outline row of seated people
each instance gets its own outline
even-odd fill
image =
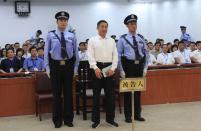
[[[11,48],[6,49],[6,58],[2,59],[0,65],[0,72],[3,73],[22,72],[26,71],[27,72],[41,71],[45,71],[45,67],[43,58],[43,54],[42,53],[38,54],[38,50],[44,50],[40,48],[37,49],[35,46],[33,46],[29,48],[30,56],[26,58],[22,56],[24,56],[24,50],[22,48],[18,48],[15,53],[14,49],[10,47]]]
[[[150,43],[147,44],[149,51],[150,57],[149,62],[149,66],[158,65],[163,65],[180,64],[197,63],[201,63],[201,41],[197,41],[196,43],[192,42],[191,42],[188,47],[186,43],[185,42],[185,41],[179,41],[177,45],[176,44],[171,47],[169,44],[162,44],[158,42],[156,42],[155,47],[151,46],[150,47]],[[152,47],[154,48],[149,48]]]

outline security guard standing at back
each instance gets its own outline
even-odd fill
[[[189,45],[191,41],[191,36],[188,34],[186,32],[187,27],[185,26],[180,26],[181,32],[182,33],[180,39],[180,40],[185,42],[186,45]]]
[[[118,69],[120,70],[120,74],[122,78],[131,78],[142,77],[146,75],[148,64],[149,55],[144,37],[141,35],[136,33],[137,27],[137,16],[133,14],[131,14],[125,18],[124,23],[126,25],[128,29],[128,33],[121,36],[117,44],[118,53],[119,59]],[[131,97],[132,99],[132,94],[130,93],[125,93],[124,96],[124,108],[125,120],[128,124],[132,122],[132,102]],[[135,120],[140,121],[145,121],[145,120],[141,115],[141,101],[140,96],[141,98],[141,92],[137,91],[139,92],[135,92],[134,97],[135,114],[134,115]]]
[[[69,32],[66,30],[68,23],[69,18],[69,14],[65,11],[61,11],[61,12],[56,13],[55,17],[57,21],[57,29],[49,32],[47,37],[47,41],[45,47],[45,61],[46,69],[50,74],[51,83],[53,91],[53,114],[52,119],[55,126],[55,128],[59,128],[62,126],[63,120],[65,125],[69,127],[73,127],[73,120],[74,116],[73,111],[72,87],[73,77],[75,66],[78,60],[78,55],[77,42],[76,38],[74,34]],[[63,101],[64,103],[64,107],[62,110],[62,100],[61,96],[63,92],[64,99]]]

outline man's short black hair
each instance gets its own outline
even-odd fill
[[[105,20],[100,20],[99,22],[98,20],[97,27],[99,27],[101,23],[106,23],[108,27],[108,22]]]
[[[178,39],[174,39],[174,43],[180,40]]]
[[[15,43],[13,44],[15,45],[19,44],[21,43],[17,42]]]
[[[153,43],[152,42],[148,42],[147,45],[149,45],[149,44],[153,45]]]
[[[163,46],[168,46],[168,44],[163,44],[162,43],[161,48],[163,48]]]
[[[81,42],[80,41],[79,46],[81,45],[85,45],[86,42]]]
[[[201,43],[201,41],[197,41],[196,44],[197,47],[199,43],[200,45]]]
[[[183,40],[182,40],[178,42],[178,46],[181,44],[185,44]]]
[[[156,40],[155,47],[158,43],[161,47],[161,42],[157,41]]]
[[[38,52],[40,50],[43,50],[44,52],[44,48],[42,47],[37,48]]]
[[[8,52],[8,51],[12,50],[14,54],[14,48],[12,47],[8,47],[10,48],[6,49],[6,56]]]
[[[34,46],[32,46],[29,48],[29,52],[31,52],[31,50],[36,49],[36,50],[38,49]]]

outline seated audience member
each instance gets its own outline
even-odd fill
[[[196,50],[197,50],[196,43],[195,42],[191,42],[189,46],[189,51],[192,52]]]
[[[1,61],[1,68],[3,71],[3,73],[5,73],[8,72],[6,73],[20,72],[21,70],[19,62],[16,58],[15,60],[14,53],[14,49],[12,48],[10,48],[6,50],[6,54],[7,58]]]
[[[87,48],[85,46],[85,42],[81,42],[79,45],[79,50],[80,48],[79,55],[79,60],[82,61],[88,61],[87,50]]]
[[[45,48],[41,47],[37,49],[38,51],[38,58],[40,58],[44,60],[44,49]]]
[[[176,45],[172,45],[171,50],[171,52],[174,52],[178,50],[178,46]]]
[[[21,70],[20,71],[24,70],[23,69],[23,65],[25,58],[21,56],[25,55],[24,54],[24,50],[22,48],[18,48],[16,51],[16,53],[15,60],[16,58],[19,62],[20,68]]]
[[[161,44],[162,46],[164,44],[164,40],[163,39],[159,39],[159,41]]]
[[[172,43],[170,42],[167,43],[168,49],[168,53],[172,53],[171,52]]]
[[[154,46],[152,42],[148,42],[147,44],[147,48],[149,52],[152,51],[153,51]]]
[[[148,66],[156,65],[156,60],[155,56],[150,53],[149,52],[150,59],[149,57]]]
[[[0,62],[4,59],[6,59],[6,50],[7,49],[3,48],[2,47],[1,54]]]
[[[5,50],[6,49],[10,48],[11,45],[10,44],[6,44],[5,46]]]
[[[173,53],[173,57],[175,58],[175,62],[178,64],[184,64],[191,63],[190,56],[190,52],[184,47],[186,46],[184,42],[182,41],[181,40],[178,44],[178,50],[174,52]]]
[[[174,45],[177,45],[178,46],[179,39],[174,39]]]
[[[25,45],[24,43],[22,47],[24,51],[24,55],[23,56],[25,59],[30,57],[31,55],[28,50],[28,46],[25,42]]]
[[[157,57],[157,55],[161,53],[161,43],[159,41],[155,43],[154,51],[153,49],[150,53],[154,55],[156,59]]]
[[[20,48],[20,43],[17,42],[14,44],[14,47],[15,53],[17,49]]]
[[[160,53],[157,57],[157,64],[162,65],[170,65],[175,63],[175,60],[171,53],[168,53],[168,45],[167,44],[163,44],[162,47],[162,53]]]
[[[44,61],[36,56],[38,55],[37,52],[37,48],[33,46],[29,49],[29,50],[31,54],[31,57],[30,57],[26,59],[25,59],[23,67],[25,70],[26,71],[32,72],[37,71],[45,71],[45,68]]]
[[[195,63],[201,63],[201,41],[197,41],[196,43],[197,47],[197,50],[196,50],[192,52],[191,51],[190,57],[192,62]]]

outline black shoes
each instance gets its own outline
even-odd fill
[[[142,117],[135,117],[134,119],[137,121],[144,122],[146,120]],[[128,123],[132,123],[132,119],[130,118],[126,118],[125,122]]]
[[[99,127],[100,123],[101,122],[95,122],[92,124],[92,128],[95,129]]]
[[[60,121],[55,121],[54,124],[55,128],[60,128],[62,126],[62,122]]]
[[[125,122],[128,123],[132,123],[132,119],[130,118],[126,118]]]
[[[146,120],[142,117],[135,117],[136,122],[137,121],[144,122]]]
[[[72,122],[64,122],[65,125],[69,127],[73,127],[74,126]]]
[[[117,127],[119,126],[118,123],[117,123],[113,121],[106,121],[107,123],[108,124],[112,126]]]

